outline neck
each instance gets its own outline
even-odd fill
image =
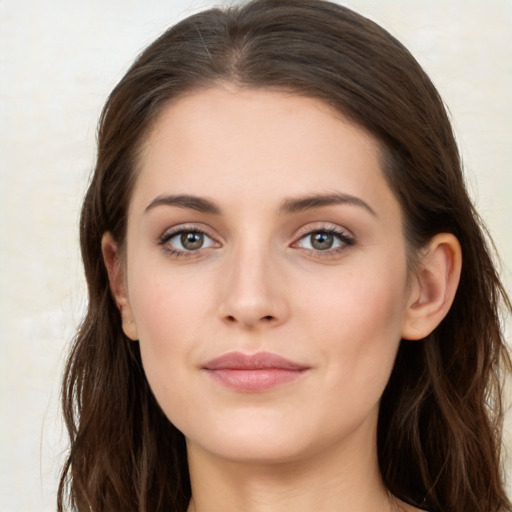
[[[340,446],[304,457],[282,462],[233,461],[224,459],[204,450],[191,442],[187,442],[192,490],[192,498],[188,512],[211,512],[221,510],[225,512],[280,512],[287,510],[298,512],[391,512],[403,510],[385,488],[379,474],[375,435],[370,443],[365,435],[366,443],[353,443],[349,446]]]

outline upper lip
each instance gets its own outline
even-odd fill
[[[229,352],[218,357],[206,363],[202,368],[208,370],[252,370],[277,369],[295,371],[304,370],[310,367],[293,361],[276,354],[267,352],[260,352],[252,354],[246,354],[239,352]]]

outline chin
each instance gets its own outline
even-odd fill
[[[358,430],[358,423],[333,426],[329,429],[324,428],[329,423],[312,421],[305,418],[287,417],[280,412],[252,414],[242,410],[240,416],[209,424],[203,421],[200,428],[181,429],[187,440],[189,450],[195,447],[213,456],[234,462],[257,464],[283,464],[307,459],[323,452],[327,452],[343,444],[343,440],[351,436],[353,432]]]
[[[308,455],[308,450],[304,443],[291,442],[275,435],[265,435],[254,433],[247,433],[243,435],[234,435],[227,438],[209,438],[203,443],[199,440],[194,442],[187,437],[187,445],[190,450],[193,445],[197,445],[202,451],[208,452],[212,456],[232,462],[237,463],[260,465],[266,465],[283,464],[296,461]]]
[[[176,425],[185,435],[189,449],[194,446],[215,456],[236,462],[267,463],[275,463],[296,460],[307,450],[312,438],[316,437],[304,429],[298,429],[296,422],[285,419],[283,414],[277,411],[269,412],[240,410],[229,418],[210,422],[204,417],[200,423],[193,425]]]

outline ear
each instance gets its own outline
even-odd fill
[[[433,237],[420,261],[417,269],[413,277],[410,299],[407,308],[402,327],[402,338],[412,340],[418,340],[426,337],[435,329],[447,314],[452,304],[459,282],[462,263],[462,254],[459,242],[454,235],[447,233],[442,233]]]
[[[111,293],[121,314],[122,326],[125,335],[132,340],[138,340],[138,335],[137,330],[128,296],[124,270],[125,268],[121,258],[120,251],[118,245],[110,232],[106,232],[103,236],[101,241],[103,258],[108,274]]]

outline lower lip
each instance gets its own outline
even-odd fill
[[[268,369],[229,369],[205,370],[212,378],[228,388],[232,389],[239,392],[254,393],[268,391],[295,380],[299,378],[307,371],[302,369],[296,370],[267,368]]]

